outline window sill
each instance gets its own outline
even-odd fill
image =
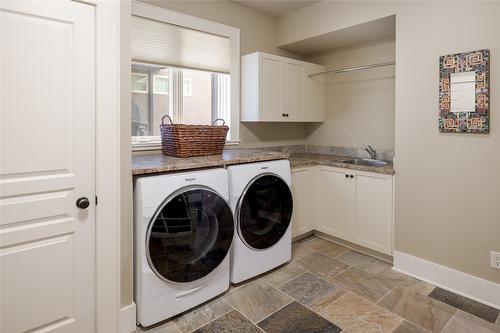
[[[146,142],[142,143],[134,142],[132,144],[132,150],[133,152],[138,151],[146,151],[157,150],[161,150],[162,146],[161,147],[161,142]],[[226,141],[225,147],[234,146],[238,146],[240,143],[240,141],[234,140],[232,141]]]
[[[132,146],[132,151],[140,151],[157,150],[161,150],[161,142],[156,142],[138,143],[134,143],[133,141]]]
[[[239,140],[235,140],[231,141],[226,141],[225,147],[226,145],[226,147],[229,146],[237,146],[241,143],[240,142]]]

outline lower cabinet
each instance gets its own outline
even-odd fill
[[[318,167],[317,190],[317,222],[316,229],[320,231],[339,238],[346,239],[348,234],[348,224],[347,217],[348,213],[347,204],[347,182],[345,176],[345,170],[339,170],[330,168]]]
[[[293,224],[294,236],[314,229],[382,253],[392,255],[393,215],[393,176],[382,174],[358,171],[341,168],[318,166],[307,168],[292,170],[292,189],[294,197],[294,209]]]
[[[387,254],[392,255],[393,195],[392,176],[373,173],[358,173],[354,175],[352,186],[353,188],[353,195],[351,198],[353,204],[352,229],[350,233],[350,241],[365,247]]]
[[[302,168],[292,169],[291,173],[292,181],[292,192],[294,204],[292,218],[292,236],[294,237],[308,232],[314,229],[316,218],[316,202],[315,179],[315,170],[312,168]]]

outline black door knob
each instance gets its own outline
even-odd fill
[[[83,197],[79,198],[78,198],[76,202],[76,206],[81,209],[85,209],[89,207],[90,203],[88,199],[89,198]]]

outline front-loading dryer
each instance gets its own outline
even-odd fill
[[[134,251],[134,268],[135,272],[134,293],[137,309],[137,323],[141,326],[149,326],[194,307],[228,290],[230,276],[229,255],[234,233],[233,215],[228,203],[228,178],[226,169],[213,169],[202,171],[188,172],[138,178],[135,183],[134,196],[134,230],[135,234]]]
[[[231,282],[238,283],[261,274],[289,261],[291,257],[291,221],[293,206],[292,194],[290,189],[291,183],[290,165],[288,160],[277,160],[268,162],[243,164],[228,167],[230,191],[230,204],[235,216],[236,228],[231,255]]]

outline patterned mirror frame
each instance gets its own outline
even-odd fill
[[[440,108],[439,123],[439,128],[440,132],[464,133],[474,133],[485,134],[489,133],[490,126],[489,113],[489,49],[483,49],[474,51],[442,56],[440,58],[440,65],[439,104]],[[476,81],[475,88],[475,112],[461,112],[457,113],[451,112],[451,106],[450,77],[452,73],[466,72],[475,70]]]

